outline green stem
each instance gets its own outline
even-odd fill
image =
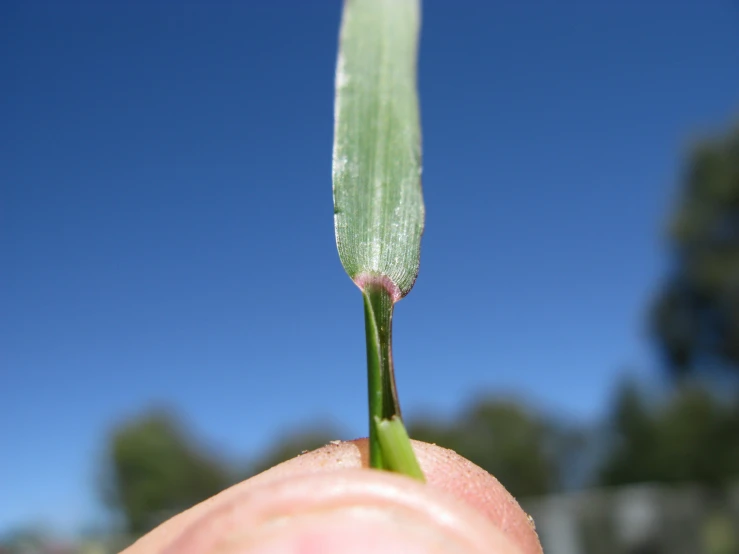
[[[394,304],[392,295],[381,282],[367,282],[363,288],[368,374],[370,445],[370,467],[400,472],[416,477],[422,475],[401,420],[401,415],[396,388],[392,355],[392,319]],[[392,426],[393,432],[389,433],[385,422],[394,422]],[[410,458],[414,462],[397,464],[397,460],[406,460]],[[382,441],[379,434],[383,435]]]
[[[383,459],[386,469],[398,472],[422,481],[425,479],[412,447],[410,440],[401,420],[397,416],[390,419],[382,420],[376,419],[378,439],[382,450]]]

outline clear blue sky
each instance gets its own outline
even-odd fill
[[[32,520],[71,530],[100,516],[95,490],[105,432],[119,420],[162,401],[182,411],[197,432],[225,454],[245,458],[268,446],[280,433],[316,419],[334,418],[349,437],[365,434],[365,384],[362,299],[339,263],[333,236],[331,174],[333,80],[340,2],[13,1],[0,5],[0,216],[0,530]],[[739,107],[739,5],[729,0],[590,2],[471,2],[456,6],[436,0],[425,3],[420,68],[427,226],[417,287],[396,308],[395,349],[400,395],[407,416],[425,413],[453,414],[467,400],[486,391],[517,395],[561,417],[590,421],[602,416],[619,373],[628,365],[644,376],[657,375],[650,344],[644,336],[644,308],[667,263],[661,231],[668,213],[681,155],[698,132],[726,126]]]

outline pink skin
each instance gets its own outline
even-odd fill
[[[359,554],[374,552],[419,554],[423,553],[542,554],[541,546],[528,517],[497,480],[480,468],[449,450],[416,441],[412,443],[428,482],[424,484],[399,475],[367,469],[367,440],[363,439],[327,446],[285,462],[233,487],[174,517],[141,539],[121,554],[328,554],[348,552]]]

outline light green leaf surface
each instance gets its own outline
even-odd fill
[[[407,475],[421,481],[425,482],[425,478],[411,445],[408,435],[399,417],[395,416],[390,419],[381,420],[376,417],[375,422],[377,429],[378,439],[383,455],[383,463],[387,469]]]
[[[341,262],[349,275],[362,289],[367,282],[380,280],[396,301],[410,291],[418,274],[421,236],[423,231],[424,209],[421,188],[421,140],[416,82],[416,69],[420,8],[418,0],[347,0],[344,7],[336,75],[335,130],[333,158],[333,184],[336,239]]]

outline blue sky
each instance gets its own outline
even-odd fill
[[[366,434],[362,299],[340,265],[333,237],[331,174],[333,80],[340,2],[51,2],[4,2],[0,7],[0,62],[4,81],[0,112],[0,531],[30,520],[70,530],[101,517],[95,491],[106,433],[115,423],[156,403],[180,409],[197,433],[223,453],[246,460],[286,431],[316,420],[334,419],[348,438]],[[658,369],[644,331],[644,309],[668,262],[662,232],[673,196],[681,156],[699,133],[725,127],[739,110],[739,6],[732,1],[616,2],[471,2],[454,7],[436,0],[424,4],[420,73],[427,224],[417,287],[395,309],[395,353],[400,397],[407,417],[429,413],[451,415],[471,398],[487,392],[520,396],[546,411],[570,419],[592,422],[603,414],[616,380],[625,367],[654,380]]]

